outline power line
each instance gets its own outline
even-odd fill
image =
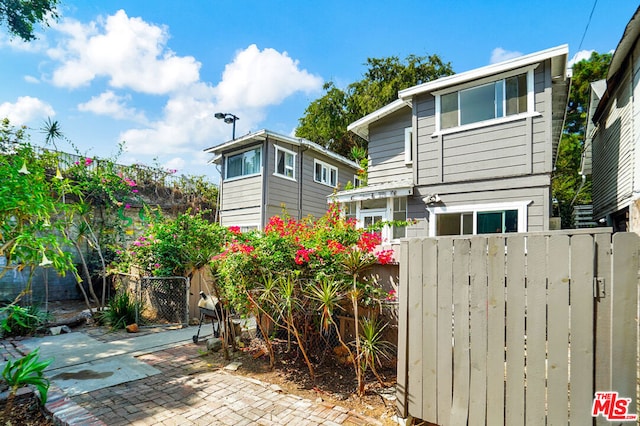
[[[594,2],[590,15],[580,42],[577,52],[580,52],[581,48],[587,32],[593,16],[597,4],[597,0],[594,0]]]

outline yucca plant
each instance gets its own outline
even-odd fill
[[[24,386],[30,385],[35,387],[39,393],[41,404],[46,404],[50,382],[44,375],[44,370],[52,363],[52,358],[44,361],[39,360],[39,347],[25,356],[16,360],[8,360],[2,372],[2,377],[10,389],[5,409],[7,413],[10,411],[18,389]]]
[[[361,351],[360,353],[361,359],[359,360],[363,374],[369,366],[377,379],[382,385],[383,382],[376,369],[376,364],[382,365],[382,359],[388,360],[392,358],[396,347],[390,342],[383,340],[383,332],[388,324],[386,323],[383,324],[375,318],[363,317],[360,322],[360,328],[361,332],[360,339]]]
[[[140,320],[137,317],[142,307],[141,303],[132,299],[128,292],[124,291],[119,293],[112,299],[108,302],[108,309],[100,313],[101,319],[111,326],[111,330],[124,329],[127,325],[136,323]]]

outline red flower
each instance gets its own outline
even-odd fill
[[[375,254],[377,258],[379,263],[384,265],[393,262],[393,258],[394,254],[393,250],[389,249],[385,249],[387,250],[382,250],[378,252]]]
[[[310,254],[311,254],[315,251],[312,249],[300,248],[296,253],[295,258],[294,260],[296,264],[301,265],[306,262],[309,262],[310,258]]]
[[[357,245],[362,251],[372,252],[375,247],[381,243],[381,237],[379,234],[371,232],[365,232],[361,234],[361,235]]]
[[[344,252],[346,248],[344,245],[337,241],[333,240],[328,240],[327,242],[327,246],[333,255],[338,254]]]
[[[232,234],[239,235],[241,234],[241,228],[238,226],[232,226],[228,227],[228,229]]]

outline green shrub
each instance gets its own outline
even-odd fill
[[[49,380],[44,376],[43,371],[51,364],[52,360],[39,361],[39,348],[21,358],[16,360],[8,360],[2,372],[2,377],[10,389],[10,397],[12,401],[18,389],[27,385],[32,385],[38,390],[42,404],[46,404],[49,385]]]
[[[38,328],[44,325],[50,317],[48,313],[41,311],[38,307],[34,306],[21,307],[17,305],[11,304],[0,309],[0,315],[2,318],[0,321],[0,328],[3,337],[25,336],[34,334]]]
[[[108,309],[100,313],[100,320],[109,325],[113,330],[124,329],[127,325],[135,323],[140,320],[137,315],[142,309],[142,304],[132,299],[128,292],[121,292],[108,302]]]

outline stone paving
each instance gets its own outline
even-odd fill
[[[110,426],[129,425],[294,425],[382,425],[378,420],[362,416],[343,407],[310,401],[294,395],[282,393],[275,387],[251,378],[232,374],[223,370],[213,370],[199,355],[200,348],[194,345],[184,345],[143,355],[138,359],[158,369],[163,373],[122,384],[70,397],[66,396],[53,385],[46,408],[54,414],[59,425],[106,425]],[[3,355],[15,355],[4,341],[0,348]]]

